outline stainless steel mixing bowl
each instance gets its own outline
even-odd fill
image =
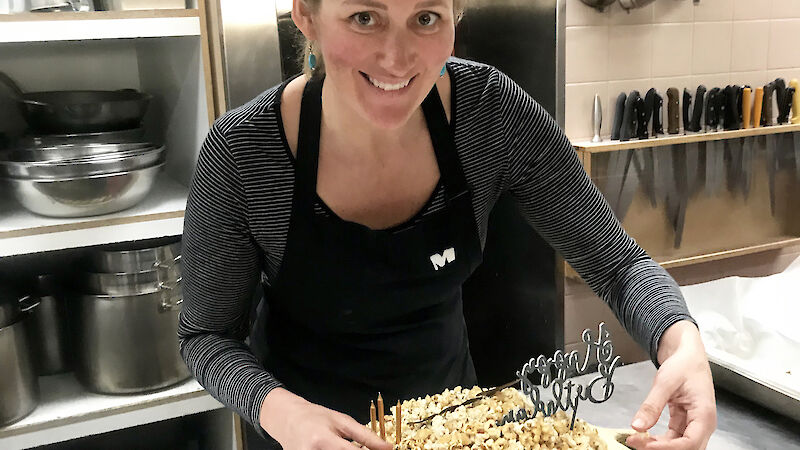
[[[163,161],[164,147],[135,151],[91,156],[64,161],[60,160],[44,161],[0,161],[0,166],[3,170],[3,174],[9,177],[42,180],[62,180],[68,178],[74,178],[125,172],[144,167],[148,167]]]
[[[47,147],[69,144],[109,144],[136,143],[145,141],[145,133],[143,128],[132,128],[134,129],[106,132],[61,134],[33,135],[23,136],[16,141],[14,145],[18,148]]]
[[[37,180],[13,178],[7,179],[17,200],[27,209],[37,214],[53,217],[80,217],[112,213],[132,207],[144,198],[150,191],[158,174],[163,169],[164,163],[126,172],[95,176],[56,180]]]
[[[19,147],[8,152],[7,157],[2,158],[5,160],[21,162],[27,162],[68,161],[76,159],[106,155],[110,155],[138,151],[143,151],[159,147],[147,142],[142,142],[138,143],[114,144],[74,144],[58,145],[42,147],[31,147],[27,148]]]

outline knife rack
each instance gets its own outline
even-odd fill
[[[574,145],[587,173],[603,194],[626,230],[657,262],[668,268],[688,265],[780,248],[800,243],[800,124],[619,142],[582,143]],[[578,275],[567,266],[567,275],[573,277]]]

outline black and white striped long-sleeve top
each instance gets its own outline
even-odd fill
[[[201,149],[185,215],[183,246],[183,278],[184,300],[179,329],[182,356],[200,383],[216,398],[256,425],[264,396],[281,383],[260,365],[244,341],[248,333],[252,291],[261,276],[268,285],[276,276],[286,245],[294,183],[293,157],[285,140],[280,113],[280,98],[285,83],[268,90],[246,104],[225,114],[214,123]],[[681,319],[692,320],[675,281],[624,232],[603,198],[586,175],[568,139],[549,114],[506,75],[490,66],[453,58],[448,63],[453,87],[452,114],[458,155],[473,193],[474,215],[483,245],[490,211],[501,193],[507,191],[517,198],[529,223],[563,256],[601,298],[607,301],[629,333],[655,357],[658,339],[668,326]],[[443,207],[443,193],[440,187],[426,213]]]

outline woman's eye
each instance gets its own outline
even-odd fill
[[[424,27],[428,27],[434,25],[437,21],[439,17],[438,14],[430,12],[426,12],[418,15],[418,23]]]
[[[354,14],[351,18],[355,23],[361,26],[370,26],[374,25],[374,19],[369,12],[361,12]]]

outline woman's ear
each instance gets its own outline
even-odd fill
[[[310,6],[305,0],[293,0],[293,4],[291,16],[296,26],[308,40],[316,40],[316,34]]]

